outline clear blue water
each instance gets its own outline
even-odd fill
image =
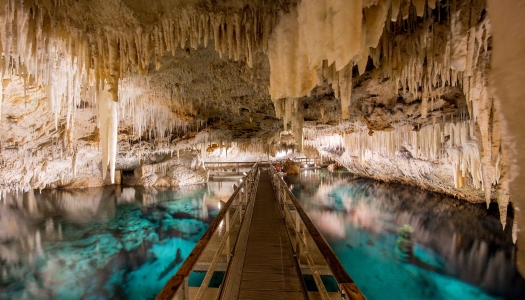
[[[342,171],[331,173],[325,170],[312,170],[285,177],[293,192],[341,261],[347,271],[368,299],[525,299],[525,281],[516,270],[514,261],[516,249],[512,241],[510,225],[503,232],[499,219],[497,205],[492,205],[488,211],[483,204],[475,205],[439,194],[427,192],[418,188],[402,185],[382,183],[372,180],[353,177],[350,173]],[[396,230],[406,224],[411,227],[412,254],[409,259],[403,256],[398,243],[400,236]],[[512,215],[508,215],[507,224],[512,224]]]
[[[163,190],[126,187],[111,187],[76,190],[48,190],[21,195],[10,195],[7,199],[0,201],[0,299],[153,299],[186,258],[218,212],[218,200],[226,201],[233,191],[231,183],[223,182]]]

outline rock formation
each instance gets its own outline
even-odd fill
[[[473,202],[498,203],[504,228],[509,201],[518,209],[521,203],[520,170],[525,167],[520,115],[523,77],[523,36],[509,35],[507,25],[519,32],[523,5],[507,0],[502,4],[483,0],[348,0],[227,1],[187,0],[170,1],[110,0],[90,1],[56,0],[6,0],[0,3],[0,172],[0,194],[36,189],[101,185],[117,182],[122,171],[136,174],[127,183],[146,185],[178,185],[204,181],[207,174],[196,165],[208,159],[240,157],[275,158],[281,151],[312,149],[339,162],[357,175],[415,185],[453,195]],[[512,224],[516,239],[525,240],[525,233]]]

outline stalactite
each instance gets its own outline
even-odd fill
[[[47,93],[48,107],[54,114],[55,131],[63,126],[62,146],[53,143],[52,159],[69,158],[75,145],[75,126],[76,110],[82,100],[98,106],[104,169],[114,164],[116,149],[117,107],[121,119],[132,119],[133,135],[139,139],[145,135],[164,145],[166,152],[171,146],[170,139],[174,131],[186,132],[189,125],[199,129],[202,120],[184,120],[174,107],[192,106],[174,96],[172,87],[157,90],[147,75],[152,62],[158,71],[166,53],[176,54],[176,49],[196,48],[213,40],[215,48],[221,56],[243,61],[251,68],[257,51],[268,53],[271,68],[270,92],[278,118],[284,118],[285,131],[290,123],[298,145],[302,145],[303,131],[298,98],[304,96],[318,83],[326,79],[341,102],[342,119],[349,118],[352,90],[352,69],[355,64],[360,75],[365,73],[369,59],[378,70],[378,76],[392,80],[398,93],[411,93],[414,98],[421,99],[421,117],[432,116],[434,100],[439,99],[447,86],[459,86],[465,94],[471,121],[454,125],[423,127],[419,133],[397,128],[407,140],[411,139],[416,156],[431,159],[446,157],[453,166],[456,188],[468,184],[484,189],[487,203],[491,201],[493,186],[499,185],[496,193],[502,210],[507,200],[504,155],[501,148],[500,125],[487,85],[485,61],[489,61],[490,25],[484,15],[484,1],[386,0],[368,1],[356,0],[350,1],[304,0],[278,18],[278,11],[259,11],[255,5],[238,10],[216,12],[184,9],[169,11],[147,26],[134,24],[127,33],[111,28],[82,32],[67,22],[59,22],[40,0],[34,2],[7,0],[0,3],[0,46],[3,54],[0,73],[0,119],[1,113],[4,76],[16,76],[24,79],[24,86],[42,86]],[[396,134],[377,132],[368,138],[368,130],[359,127],[359,157],[364,160],[374,153],[367,146],[391,155],[399,144]],[[7,167],[31,168],[30,164],[15,162]],[[441,7],[449,7],[451,16],[441,16]],[[35,176],[35,186],[45,181],[42,176]],[[62,182],[70,181],[71,175],[60,174]],[[200,146],[202,151],[212,140],[204,140]],[[328,143],[343,146],[335,138]],[[451,143],[451,147],[444,149],[443,143]],[[27,184],[15,188],[22,189],[32,185]],[[44,126],[40,130],[45,133],[49,128]],[[353,139],[351,134],[340,139]],[[106,91],[111,94],[111,100],[105,95]],[[70,168],[76,173],[74,162]],[[75,162],[76,148],[72,156]],[[450,142],[444,140],[450,135]]]
[[[222,54],[229,51],[235,60],[245,60],[250,67],[253,62],[254,52],[268,50],[267,41],[276,19],[277,10],[261,12],[256,10],[256,6],[228,13],[181,9],[166,13],[158,22],[146,28],[139,25],[129,32],[122,32],[118,29],[99,30],[91,32],[81,32],[66,22],[61,23],[52,18],[56,15],[48,12],[45,5],[37,1],[33,3],[19,2],[11,0],[0,3],[0,47],[4,55],[1,62],[1,75],[10,74],[20,76],[26,80],[34,80],[34,84],[44,86],[48,96],[48,106],[55,115],[55,128],[59,128],[61,115],[66,113],[66,125],[67,133],[64,137],[67,148],[71,148],[74,137],[75,109],[80,104],[81,93],[94,98],[81,100],[95,104],[97,91],[106,85],[114,100],[121,98],[127,104],[120,104],[122,108],[131,110],[122,112],[126,116],[133,116],[135,119],[133,131],[137,133],[142,132],[148,125],[156,129],[156,136],[168,136],[174,129],[179,129],[188,125],[184,120],[173,120],[173,115],[170,111],[162,112],[142,103],[132,104],[130,99],[141,98],[126,93],[120,84],[129,82],[130,78],[144,75],[153,59],[157,70],[160,66],[162,56],[168,52],[174,54],[177,47],[185,49],[188,44],[195,49],[202,44],[207,45],[211,34],[215,33],[216,48]],[[227,39],[227,34],[234,38]]]
[[[111,183],[114,183],[115,173],[115,168],[117,149],[118,125],[118,106],[117,102],[113,101],[113,97],[112,93],[106,90],[102,90],[98,92],[97,100],[99,111],[100,123],[99,125],[100,139],[102,151],[102,170],[103,178],[106,178],[108,164],[110,168],[110,175]]]
[[[338,84],[340,87],[340,95],[341,103],[342,119],[349,119],[349,107],[351,102],[352,88],[352,67],[348,64],[343,70],[339,71],[338,76],[339,74],[339,80]]]
[[[337,148],[344,148],[346,154],[342,157],[357,157],[359,161],[366,162],[374,155],[380,155],[395,159],[403,148],[410,149],[410,154],[413,158],[428,161],[442,161],[450,163],[455,187],[460,189],[465,183],[466,178],[470,178],[469,182],[476,188],[481,188],[482,177],[481,168],[481,162],[475,136],[471,135],[473,123],[467,122],[454,123],[436,124],[422,127],[419,131],[414,131],[411,125],[399,125],[392,131],[379,131],[370,136],[367,125],[359,122],[351,125],[353,133],[343,135],[339,134],[335,135],[323,132],[305,131],[305,145],[311,146],[322,149]],[[345,132],[349,128],[341,127],[338,131]],[[451,137],[446,140],[441,137]]]

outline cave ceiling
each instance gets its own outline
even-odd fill
[[[508,155],[503,146],[500,113],[494,103],[490,85],[492,45],[492,29],[485,1],[441,0],[268,1],[74,0],[4,0],[0,5],[1,90],[0,125],[1,160],[0,189],[3,193],[38,188],[69,186],[79,174],[95,175],[107,180],[120,170],[134,170],[142,164],[159,162],[158,155],[173,155],[182,151],[197,151],[200,161],[217,149],[228,148],[275,157],[277,151],[291,147],[310,155],[323,155],[336,160],[357,175],[416,185],[475,202],[498,202],[504,227],[509,195]]]

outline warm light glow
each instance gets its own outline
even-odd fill
[[[275,157],[277,158],[281,158],[285,156],[286,156],[287,152],[286,150],[279,150],[281,151],[277,151]]]

